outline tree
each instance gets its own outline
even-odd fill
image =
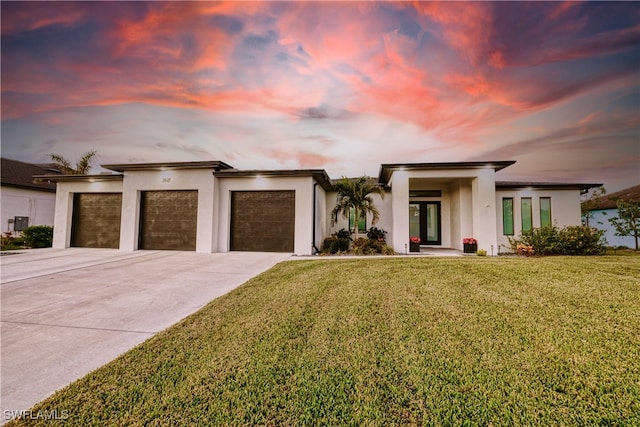
[[[95,150],[91,150],[84,154],[76,163],[75,169],[71,164],[66,158],[61,155],[57,154],[50,154],[51,159],[56,167],[60,170],[62,174],[78,174],[83,175],[88,173],[91,168],[91,162],[98,152]]]
[[[581,211],[583,218],[583,222],[585,226],[589,226],[589,221],[592,215],[591,211],[595,210],[599,208],[602,202],[602,198],[600,198],[606,194],[606,190],[603,186],[599,186],[601,187],[592,188],[582,195],[581,206]]]
[[[610,218],[609,221],[616,229],[615,236],[633,236],[635,240],[635,250],[638,251],[638,238],[640,234],[640,203],[633,201],[625,201],[618,199],[617,201],[618,217]]]
[[[371,194],[377,194],[384,198],[384,190],[377,184],[373,182],[366,176],[353,179],[342,177],[334,186],[337,191],[336,205],[332,211],[332,224],[340,213],[344,218],[349,219],[351,209],[354,209],[355,238],[358,238],[358,224],[361,215],[372,214],[372,225],[374,225],[379,221],[380,214],[373,201]]]

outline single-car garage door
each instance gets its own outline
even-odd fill
[[[120,239],[120,228],[122,204],[122,193],[76,193],[73,197],[73,208],[70,246],[75,247],[102,248],[118,248]]]
[[[237,191],[231,193],[231,250],[242,251],[289,252],[294,252],[295,216],[295,191]]]
[[[196,231],[198,195],[196,190],[179,191],[146,191],[141,193],[141,208],[139,242],[139,249],[168,250],[196,250]]]

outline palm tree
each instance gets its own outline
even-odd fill
[[[373,201],[371,194],[377,194],[384,198],[384,190],[367,176],[364,176],[359,178],[351,179],[343,177],[333,186],[337,191],[336,205],[332,211],[332,223],[335,223],[337,217],[340,213],[344,218],[349,219],[351,209],[354,209],[355,234],[354,238],[358,238],[358,224],[361,215],[372,214],[372,225],[375,225],[379,219],[380,214]]]
[[[76,174],[83,175],[88,173],[91,168],[91,162],[97,153],[97,150],[91,150],[84,154],[76,163],[75,169],[71,164],[66,158],[61,155],[57,154],[50,154],[51,159],[56,167],[60,170],[62,174]]]

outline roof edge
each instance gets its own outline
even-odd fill
[[[61,182],[88,182],[111,181],[122,181],[124,175],[120,174],[100,174],[98,175],[33,175],[34,182],[50,182],[54,183]]]
[[[104,168],[118,172],[133,171],[156,170],[167,170],[190,169],[212,169],[216,170],[233,169],[231,165],[221,161],[196,161],[192,162],[171,162],[149,163],[137,163],[115,164],[110,164],[100,165]]]
[[[443,162],[421,163],[404,163],[382,164],[381,163],[379,175],[379,183],[386,184],[389,180],[392,173],[397,170],[404,170],[408,171],[415,170],[427,170],[450,169],[468,169],[489,168],[493,168],[496,172],[501,170],[516,163],[515,159],[506,161],[480,161],[458,162]]]
[[[214,175],[219,178],[248,178],[271,177],[313,177],[318,184],[326,191],[332,191],[333,187],[330,179],[324,169],[306,169],[284,170],[243,170],[229,169],[214,172]]]

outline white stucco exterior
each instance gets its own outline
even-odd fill
[[[217,227],[216,252],[230,252],[231,191],[282,191],[291,190],[295,191],[295,222],[294,253],[301,255],[311,255],[313,250],[313,211],[317,203],[313,198],[314,181],[312,177],[264,177],[259,176],[232,178],[228,177],[216,178],[218,182],[218,205],[216,217]]]
[[[69,247],[73,214],[73,198],[75,193],[122,193],[121,229],[119,249],[127,251],[137,250],[140,230],[140,203],[142,191],[196,190],[198,195],[195,251],[205,253],[230,251],[231,246],[231,193],[239,191],[293,191],[295,195],[293,254],[310,255],[321,249],[323,239],[342,228],[348,228],[348,220],[340,216],[333,223],[331,213],[335,205],[337,192],[333,191],[325,172],[320,170],[268,171],[238,171],[223,163],[222,171],[210,165],[217,162],[193,162],[188,164],[178,163],[139,165],[115,165],[122,175],[109,177],[91,176],[66,179],[58,178],[53,247]],[[523,197],[532,198],[533,227],[540,227],[539,201],[542,196],[551,199],[552,223],[560,227],[580,224],[580,184],[566,184],[561,187],[540,186],[536,187],[511,183],[506,187],[495,179],[497,172],[515,162],[497,162],[493,163],[465,162],[462,163],[381,165],[379,184],[385,189],[385,197],[371,195],[380,213],[380,220],[375,226],[387,231],[387,241],[398,254],[407,252],[410,235],[410,204],[429,207],[438,210],[438,240],[427,238],[429,245],[462,250],[464,238],[476,238],[479,248],[495,255],[508,249],[508,237],[503,234],[502,198],[512,198],[514,202],[514,235],[521,233],[520,201]],[[372,226],[370,214],[367,218],[367,228]],[[432,231],[434,219],[430,218],[430,226]]]
[[[2,232],[14,232],[14,224],[9,220],[13,220],[16,216],[25,217],[29,217],[29,226],[40,225],[48,225],[50,226],[54,224],[56,194],[52,192],[41,191],[28,189],[11,187],[2,185],[0,192],[1,208],[1,217],[0,221],[3,227]]]
[[[75,193],[122,193],[123,186],[121,181],[95,181],[58,182],[57,187],[55,203],[55,216],[53,240],[52,246],[55,248],[65,248],[70,246],[73,209],[73,197]]]
[[[522,229],[522,217],[521,202],[523,198],[530,198],[532,202],[532,220],[534,229],[541,227],[540,218],[540,198],[549,198],[551,202],[551,224],[561,228],[566,226],[581,225],[580,198],[580,189],[554,189],[527,187],[520,189],[500,189],[496,191],[496,198],[495,205],[497,206],[496,225],[498,232],[498,243],[500,246],[500,252],[507,252],[511,251],[508,238],[521,235]],[[504,198],[513,198],[513,214],[514,236],[505,235],[503,229],[503,215],[502,204]]]

